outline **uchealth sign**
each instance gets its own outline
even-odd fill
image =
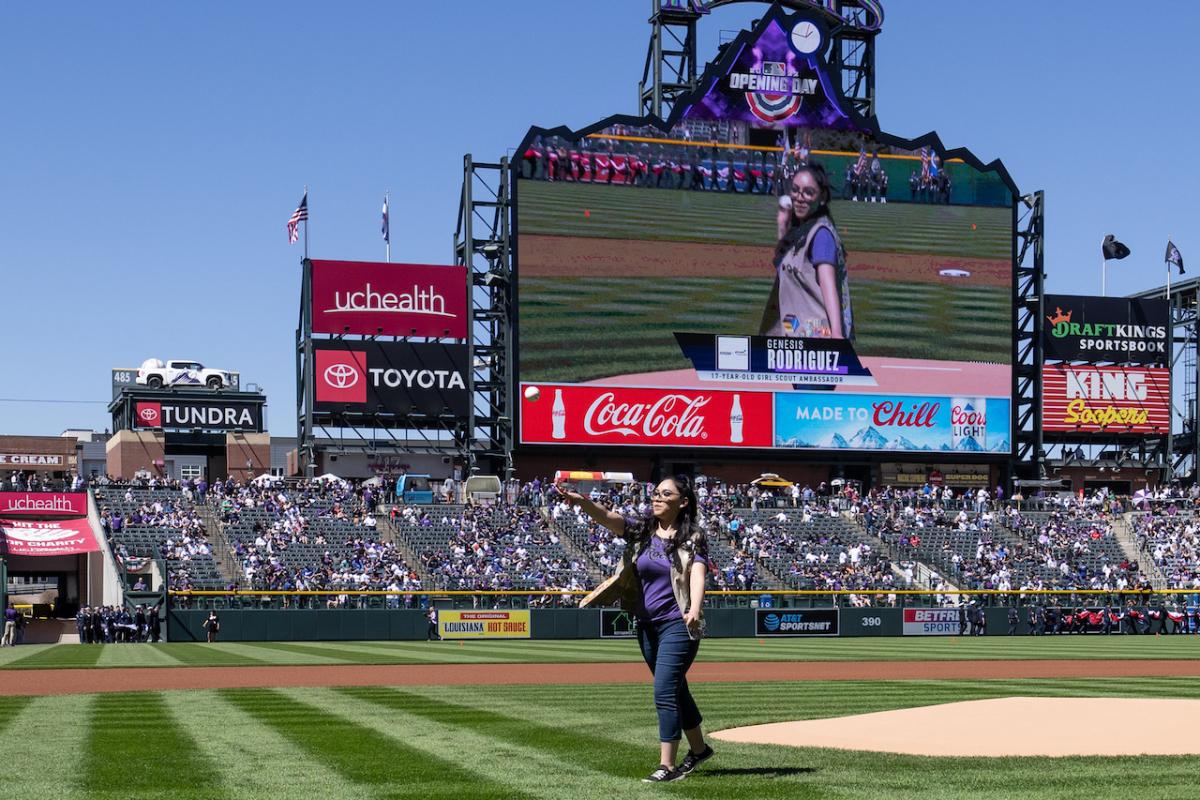
[[[529,383],[521,386],[521,442],[529,444],[635,445],[734,448],[763,448],[771,446],[772,394],[763,392],[740,392],[697,389],[658,389],[618,386]]]
[[[1170,425],[1170,374],[1166,367],[1109,367],[1045,365],[1043,369],[1043,427],[1045,431],[1089,433],[1145,433],[1166,432]]]
[[[959,632],[960,611],[956,608],[903,608],[903,635],[914,636],[955,635]]]
[[[20,520],[0,519],[0,530],[3,534],[4,546],[0,550],[9,555],[47,556],[68,555],[98,551],[99,547],[87,519],[55,520]]]
[[[313,377],[315,410],[320,412],[412,414],[439,415],[446,411],[458,417],[466,417],[470,409],[468,352],[466,344],[451,344],[330,340],[314,342]]]
[[[312,286],[312,329],[314,333],[455,338],[467,338],[468,323],[466,267],[367,262],[312,260],[311,264]]]
[[[0,516],[87,516],[87,495],[81,492],[77,493],[0,492]]]
[[[134,409],[134,427],[139,428],[220,430],[231,431],[235,430],[261,432],[263,427],[260,407],[250,403],[216,400],[164,400],[160,401],[136,401]]]

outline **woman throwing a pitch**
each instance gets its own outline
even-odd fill
[[[702,632],[702,607],[708,563],[706,538],[697,518],[697,500],[690,480],[682,475],[663,480],[652,493],[652,515],[644,518],[626,518],[614,511],[606,510],[575,491],[561,490],[567,502],[581,507],[592,519],[627,540],[626,549],[616,574],[585,599],[581,606],[621,600],[622,606],[638,615],[637,634],[642,653],[654,677],[654,698],[659,722],[660,764],[644,782],[667,782],[681,779],[714,754],[701,732],[702,716],[690,692],[685,676],[697,653]],[[686,737],[691,748],[677,768],[676,761],[681,735]]]
[[[779,239],[775,251],[776,280],[762,318],[759,334],[769,336],[854,339],[854,333],[844,249],[829,210],[831,195],[828,177],[819,163],[808,163],[799,167],[787,185],[787,194],[780,197],[777,221]]]

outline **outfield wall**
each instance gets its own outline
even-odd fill
[[[707,635],[713,638],[837,637],[958,635],[958,609],[898,608],[855,608],[753,609],[706,609]],[[428,620],[425,611],[402,609],[297,609],[287,610],[221,609],[219,641],[303,641],[424,640],[428,634]],[[529,636],[518,638],[564,639],[632,638],[628,616],[618,609],[532,609],[529,613]],[[205,641],[204,623],[208,610],[171,609],[168,615],[168,641]],[[1008,635],[1008,607],[986,608],[987,635]],[[1174,625],[1163,616],[1162,621],[1150,620],[1147,633],[1173,633]],[[1017,635],[1029,635],[1028,608],[1019,608]],[[487,640],[487,634],[462,637]]]

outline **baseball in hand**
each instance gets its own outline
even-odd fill
[[[792,201],[789,195],[781,195],[778,202],[780,209],[785,210],[791,210],[792,206]]]

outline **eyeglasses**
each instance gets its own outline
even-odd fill
[[[789,193],[793,195],[798,195],[805,199],[816,199],[820,193],[820,189],[813,187],[808,187],[802,188],[793,186],[789,188]]]
[[[670,492],[665,492],[656,489],[652,492],[651,497],[653,499],[669,499],[678,496],[678,493]]]

